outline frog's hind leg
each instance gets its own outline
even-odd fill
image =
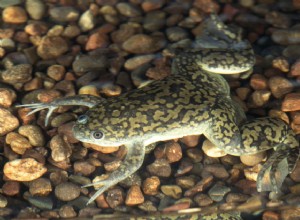
[[[299,142],[296,140],[295,135],[290,127],[286,123],[279,119],[275,118],[259,118],[248,122],[247,122],[241,126],[242,146],[241,155],[255,153],[254,151],[259,152],[273,148],[274,151],[263,166],[258,174],[257,181],[257,191],[273,191],[278,192],[278,189],[287,175],[292,171],[299,157]],[[264,183],[264,178],[269,178],[269,183]]]
[[[130,145],[126,145],[127,151],[126,157],[125,158],[118,169],[114,171],[110,174],[109,175],[107,179],[90,184],[84,186],[82,187],[96,186],[100,185],[101,186],[96,193],[92,196],[88,202],[88,204],[92,202],[100,195],[106,190],[112,186],[125,179],[131,175],[136,171],[139,169],[143,162],[145,154],[145,147],[143,143],[138,142]]]
[[[34,109],[27,114],[29,115],[47,108],[49,110],[46,116],[45,123],[45,125],[47,125],[50,117],[54,110],[61,106],[68,106],[66,105],[73,106],[86,106],[90,108],[96,105],[104,100],[105,99],[103,99],[99,97],[88,95],[78,95],[74,96],[71,96],[54,100],[54,101],[47,103],[38,103],[28,104],[16,105],[16,107],[21,107]]]

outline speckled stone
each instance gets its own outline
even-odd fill
[[[65,182],[60,184],[55,187],[55,195],[59,200],[64,201],[70,201],[75,199],[79,197],[80,193],[80,187],[77,185],[73,183],[69,182]]]

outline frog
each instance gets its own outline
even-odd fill
[[[212,14],[204,26],[204,30],[198,38],[198,48],[188,48],[181,51],[173,57],[171,74],[162,80],[155,80],[139,88],[134,89],[114,97],[105,98],[89,95],[78,95],[57,99],[47,103],[22,104],[18,107],[32,108],[31,114],[47,108],[48,112],[45,121],[47,125],[53,111],[59,107],[69,105],[85,106],[89,108],[85,114],[79,116],[73,127],[72,131],[76,139],[83,142],[99,145],[103,147],[125,146],[127,153],[119,168],[109,174],[102,180],[84,186],[95,186],[99,189],[90,197],[88,204],[92,202],[105,191],[133,174],[142,166],[147,148],[155,143],[184,137],[192,135],[203,135],[215,145],[226,153],[234,156],[249,155],[264,151],[272,150],[270,157],[263,165],[257,176],[257,190],[260,192],[265,190],[278,192],[280,185],[276,179],[275,172],[283,170],[283,179],[293,170],[299,157],[299,143],[294,132],[288,124],[279,118],[266,117],[254,118],[249,120],[240,106],[231,98],[229,84],[221,74],[236,74],[250,71],[255,64],[255,56],[252,46],[247,40],[243,40],[240,33],[235,33],[234,29],[224,24],[218,16]],[[266,188],[263,180],[266,176],[270,180]],[[285,166],[286,170],[280,167]]]

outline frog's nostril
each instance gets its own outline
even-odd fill
[[[78,123],[82,124],[86,124],[88,120],[88,116],[86,115],[80,115],[77,120],[78,122]]]

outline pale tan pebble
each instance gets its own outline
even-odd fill
[[[166,159],[162,158],[163,159],[157,159],[152,163],[147,166],[147,170],[151,175],[155,175],[161,177],[170,177],[171,175],[172,170],[170,165],[168,161]]]
[[[104,95],[108,97],[117,96],[121,95],[122,89],[119,85],[112,84],[108,84],[104,86],[99,89],[99,93]]]
[[[94,28],[95,24],[95,20],[94,15],[91,10],[86,10],[88,11],[83,12],[80,17],[79,20],[78,24],[82,31],[85,32],[90,30]]]
[[[31,158],[27,158],[25,159],[16,159],[12,161],[7,162],[4,166],[3,173],[4,171],[5,176],[12,180],[21,181],[31,181],[36,179],[40,177],[47,172],[47,168],[42,164]]]
[[[266,77],[260,74],[253,74],[251,77],[250,82],[250,86],[255,90],[263,90],[268,88],[268,82]]]
[[[8,200],[7,199],[4,195],[0,194],[0,208],[4,208],[7,207],[8,203]]]
[[[19,127],[18,132],[20,134],[28,138],[31,145],[37,147],[43,147],[45,144],[45,138],[43,132],[39,126],[35,125],[23,125]]]
[[[177,199],[181,198],[182,192],[182,191],[181,187],[180,187],[176,185],[162,185],[161,188],[160,188],[163,193],[168,196],[172,198]]]
[[[51,152],[51,156],[54,161],[59,162],[64,161],[71,156],[72,150],[71,145],[64,140],[63,138],[58,135],[56,135],[51,139],[50,144]]]
[[[235,90],[238,97],[243,101],[245,101],[249,96],[251,92],[251,89],[247,87],[240,87]]]
[[[134,5],[130,3],[123,2],[116,4],[116,8],[120,14],[125,16],[128,17],[134,17],[141,16],[142,14],[140,9]]]
[[[253,166],[263,161],[266,157],[266,153],[264,150],[263,152],[255,153],[257,154],[245,155],[241,155],[240,158],[241,162],[246,165],[249,166]]]
[[[68,26],[64,28],[64,30],[62,34],[63,37],[68,38],[74,38],[80,35],[81,33],[80,28],[78,26],[74,25],[68,25]]]
[[[4,48],[0,47],[0,58],[3,58],[6,54],[6,52]]]
[[[19,122],[17,118],[9,111],[7,109],[3,108],[0,107],[0,136],[2,136],[17,128],[19,126]]]
[[[2,18],[4,22],[8,23],[17,24],[21,24],[26,22],[28,18],[25,10],[22,8],[18,6],[10,6],[6,8],[2,11]]]
[[[104,169],[108,172],[112,172],[118,169],[120,166],[122,162],[120,159],[116,159],[110,162],[104,163],[104,167],[103,165]]]
[[[280,110],[275,109],[271,109],[268,113],[269,116],[271,117],[278,118],[284,121],[288,124],[289,124],[289,118],[287,114],[287,113],[284,112]]]
[[[142,187],[143,192],[147,195],[154,195],[158,194],[158,192],[160,184],[160,180],[157,176],[154,176],[146,178],[143,182]]]
[[[138,205],[143,203],[145,199],[144,200],[144,196],[141,190],[140,186],[136,185],[134,185],[130,187],[126,196],[125,203],[126,205],[131,206]]]
[[[46,4],[41,0],[26,0],[26,2],[25,6],[26,10],[31,18],[35,20],[40,20],[44,15],[45,17],[46,8]]]
[[[69,49],[68,45],[65,39],[61,37],[57,36],[52,37],[44,36],[41,40],[41,41],[37,48],[37,53],[41,58],[45,60],[49,59],[53,59],[58,57],[68,51]]]
[[[286,94],[290,93],[294,88],[293,83],[289,80],[283,77],[279,76],[274,76],[270,78],[268,83],[273,96],[276,98],[281,98]]]
[[[182,188],[185,189],[189,189],[193,187],[194,185],[195,187],[196,182],[195,178],[192,176],[179,176],[181,177],[177,177],[176,180],[176,184]]]
[[[105,146],[105,147],[93,144],[87,143],[83,143],[84,146],[88,148],[91,148],[97,151],[101,152],[105,154],[107,154],[115,152],[119,150],[119,147],[115,147],[113,146],[109,147]]]
[[[49,195],[52,191],[52,188],[50,180],[46,178],[39,178],[34,180],[29,183],[29,191],[31,195],[38,196],[45,196]]]
[[[283,101],[282,103],[281,110],[285,112],[295,111],[300,110],[300,93],[290,93],[285,96]]]
[[[203,142],[202,149],[207,156],[212,157],[222,157],[226,155],[227,155],[224,151],[220,149],[208,140],[206,140]]]
[[[2,106],[6,108],[10,107],[12,104],[16,99],[16,92],[14,90],[7,88],[0,88],[0,106]]]
[[[209,176],[205,177],[194,186],[186,191],[185,190],[184,196],[189,197],[191,197],[195,195],[200,192],[202,192],[212,185],[214,179],[213,176]]]
[[[249,200],[249,195],[247,195],[240,193],[233,192],[229,192],[226,196],[226,202],[231,203],[239,203],[247,201],[248,198]]]
[[[224,165],[220,164],[207,164],[209,165],[205,165],[202,171],[205,172],[209,172],[207,173],[211,174],[215,177],[221,179],[227,179],[229,177],[229,173],[228,172],[225,168]]]
[[[254,105],[254,106],[259,107],[260,107],[266,104],[266,102],[267,104],[270,98],[271,94],[272,93],[268,90],[256,90],[258,91],[254,91],[251,95],[251,99]]]
[[[98,90],[96,86],[90,85],[86,85],[88,86],[84,86],[79,89],[78,93],[81,94],[89,95],[98,96],[98,97],[100,96]]]
[[[290,67],[289,64],[288,60],[284,57],[278,57],[272,60],[272,66],[277,69],[281,70],[283,72],[289,72]]]
[[[72,113],[68,113],[70,112],[66,113],[63,113],[58,115],[54,117],[53,118],[51,121],[51,126],[54,127],[59,127],[64,124],[72,120],[75,120],[76,119],[76,115]],[[69,139],[69,136],[68,137]]]
[[[26,150],[32,148],[32,146],[26,138],[19,134],[15,132],[11,132],[6,135],[6,140],[5,138],[6,143],[10,145],[11,149],[16,153],[22,155],[24,154]]]
[[[261,164],[255,164],[257,165],[248,168],[244,168],[244,174],[247,180],[253,181],[257,181],[257,179],[258,173],[262,166]]]
[[[64,30],[64,26],[60,25],[55,25],[53,26],[49,29],[47,33],[47,37],[57,37],[61,36]]]

